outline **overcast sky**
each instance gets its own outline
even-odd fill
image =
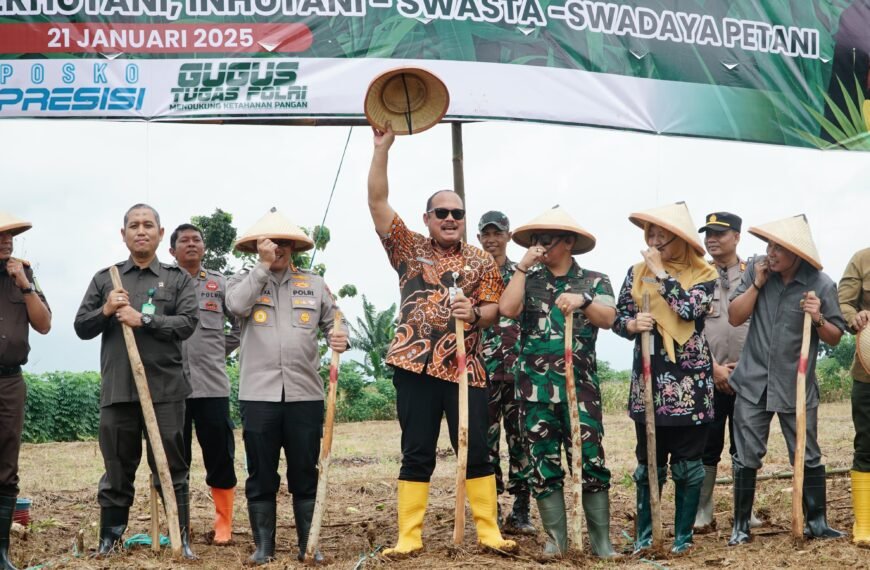
[[[225,126],[61,121],[8,120],[0,122],[0,208],[32,222],[35,228],[15,239],[15,255],[29,259],[53,309],[53,329],[45,338],[33,332],[29,372],[99,369],[99,340],[80,341],[73,331],[72,321],[91,276],[99,269],[128,256],[119,233],[125,209],[140,200],[157,207],[167,231],[158,256],[169,263],[169,232],[193,215],[210,214],[217,207],[232,213],[236,227],[242,232],[274,205],[299,225],[313,226],[321,221],[348,131],[346,127]],[[806,212],[827,274],[837,281],[854,251],[870,245],[866,214],[870,209],[870,154],[808,150],[762,145],[669,137],[584,128],[512,123],[482,123],[464,125],[465,169],[470,242],[476,245],[476,222],[487,209],[502,209],[517,227],[556,203],[564,207],[599,240],[594,251],[577,258],[582,266],[607,273],[617,293],[628,267],[640,260],[643,233],[626,219],[631,212],[685,199],[698,226],[706,213],[725,209],[744,217],[744,228]],[[366,205],[366,177],[371,154],[371,131],[355,127],[327,222],[333,237],[326,251],[316,254],[328,267],[326,279],[333,291],[350,282],[381,309],[398,300],[398,283],[375,234]],[[391,154],[391,203],[413,230],[424,230],[421,219],[426,197],[436,189],[452,187],[451,134],[447,124],[416,136],[398,138]],[[630,367],[631,344],[609,332],[599,334],[598,356],[620,369]],[[764,244],[744,231],[739,253],[745,257],[763,250]],[[342,300],[342,307],[352,320],[361,314],[361,299]],[[517,261],[524,251],[512,244],[508,255]]]

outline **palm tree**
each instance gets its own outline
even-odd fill
[[[353,347],[366,353],[365,360],[362,364],[365,373],[372,378],[377,379],[390,377],[390,373],[385,361],[388,347],[395,333],[396,303],[392,304],[387,310],[378,312],[373,304],[363,295],[364,319],[357,318],[357,326],[350,325],[351,333],[351,340]]]

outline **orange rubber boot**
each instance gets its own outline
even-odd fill
[[[214,537],[213,542],[217,545],[228,545],[232,540],[232,528],[234,493],[234,488],[227,489],[211,488],[212,496],[214,502],[215,508]]]

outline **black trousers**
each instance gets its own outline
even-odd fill
[[[715,390],[714,395],[714,420],[708,424],[707,438],[703,453],[703,464],[707,466],[717,466],[720,461],[724,445],[726,426],[729,434],[729,457],[733,457],[736,453],[736,447],[734,442],[733,423],[733,414],[736,395],[731,395]]]
[[[283,447],[287,468],[286,474],[288,489],[294,500],[315,498],[317,487],[317,469],[324,418],[324,401],[292,402],[275,402],[241,401],[240,406],[243,425],[243,436],[247,458],[248,470],[245,492],[248,502],[274,502],[281,483],[278,471],[280,452]]]
[[[141,460],[143,435],[148,440],[144,420],[139,402],[111,404],[100,409],[99,444],[103,458],[105,471],[99,483],[98,500],[101,507],[129,507],[133,504],[135,475]],[[183,428],[185,401],[174,402],[154,403],[154,409],[162,442],[167,459],[176,496],[186,487],[190,467],[184,457]],[[147,460],[159,489],[159,479],[150,444],[147,444]]]
[[[708,424],[688,426],[655,426],[656,444],[656,463],[658,467],[666,466],[669,458],[671,465],[684,461],[701,460],[707,437]],[[647,448],[645,423],[635,422],[635,426],[637,442],[636,449],[636,457],[639,464],[647,465]]]
[[[397,409],[401,430],[402,463],[399,476],[400,480],[420,482],[429,482],[436,465],[436,453],[442,418],[446,414],[450,440],[455,452],[458,448],[458,384],[439,379],[425,374],[419,374],[396,368],[393,381],[397,394]],[[470,479],[488,476],[494,473],[492,465],[489,461],[486,437],[488,425],[488,398],[487,389],[470,387],[468,397],[469,424],[466,478]]]
[[[24,410],[26,398],[26,385],[22,375],[19,373],[12,376],[0,377],[0,496],[9,497],[17,497],[19,490],[18,464],[24,420]]]
[[[193,429],[195,425],[197,439],[201,448],[206,472],[206,482],[209,487],[223,489],[233,489],[237,483],[234,466],[235,441],[233,431],[234,427],[229,410],[229,398],[191,398],[186,401],[184,430],[185,458],[188,465],[192,464],[192,445]]]

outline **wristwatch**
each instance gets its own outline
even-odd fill
[[[826,320],[823,314],[820,313],[820,316],[818,322],[813,322],[813,324],[816,328],[820,328],[824,327],[827,321]]]
[[[473,326],[477,324],[481,317],[479,308],[478,306],[474,306],[472,310],[474,315],[474,319],[473,320],[470,324]]]
[[[656,281],[660,282],[660,283],[667,279],[668,279],[669,275],[666,271],[662,270],[662,271],[656,274],[655,277]]]
[[[20,289],[21,293],[25,295],[30,294],[35,292],[35,286],[32,282],[30,283],[29,283],[27,287],[21,288]]]
[[[142,314],[141,317],[141,323],[143,328],[149,328],[152,326],[153,322],[153,316],[149,314]]]
[[[588,293],[589,292],[585,292],[581,295],[584,299],[584,300],[583,304],[579,307],[581,310],[585,310],[589,305],[591,305],[594,299],[593,296]]]

